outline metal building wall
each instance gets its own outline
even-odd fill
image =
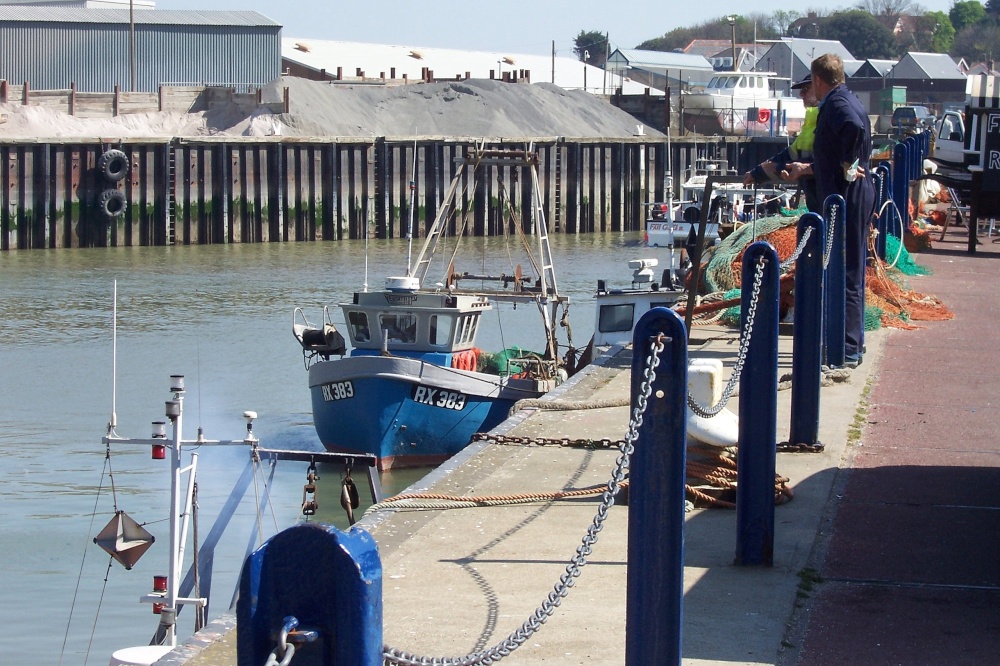
[[[122,90],[130,90],[129,27],[127,10],[64,10],[72,14],[63,14],[58,10],[35,10],[33,17],[25,15],[26,10],[0,7],[0,77],[18,85],[28,80],[32,89],[67,89],[74,82],[79,92],[111,92],[117,83]],[[280,76],[280,26],[256,14],[262,21],[245,20],[248,12],[228,12],[233,20],[228,25],[221,23],[218,11],[211,22],[200,20],[197,12],[169,12],[172,16],[166,21],[163,12],[139,12],[136,17],[136,82],[138,91],[154,92],[161,83],[226,85],[241,88],[267,84]],[[79,20],[80,12],[87,12],[88,20]]]

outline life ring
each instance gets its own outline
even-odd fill
[[[111,149],[102,154],[98,161],[98,168],[104,177],[113,182],[118,182],[125,178],[129,170],[129,160],[127,155],[123,151],[116,149]]]
[[[758,111],[758,119],[757,119],[759,123],[769,123],[771,116],[771,110],[767,108],[759,108]]]
[[[122,192],[116,189],[109,189],[102,192],[98,199],[98,203],[101,211],[107,218],[114,219],[122,216],[125,212],[127,204],[125,196]]]

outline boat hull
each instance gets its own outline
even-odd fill
[[[504,421],[516,400],[538,397],[555,385],[551,382],[509,378],[453,368],[446,368],[414,358],[378,355],[349,357],[316,363],[308,371],[316,432],[329,451],[370,453],[378,456],[380,469],[438,464],[466,447],[475,433],[491,429]]]

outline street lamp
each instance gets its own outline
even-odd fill
[[[731,28],[732,34],[732,51],[733,71],[737,71],[737,60],[736,37],[735,29],[736,23],[736,15],[730,15],[726,17]]]

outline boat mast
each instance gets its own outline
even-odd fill
[[[409,184],[409,216],[406,234],[407,242],[407,252],[406,277],[412,276],[411,269],[412,243],[412,238],[414,223],[414,217],[415,213],[414,209],[416,168],[417,164],[417,143],[414,139],[413,150],[413,162],[411,172],[411,178]]]

